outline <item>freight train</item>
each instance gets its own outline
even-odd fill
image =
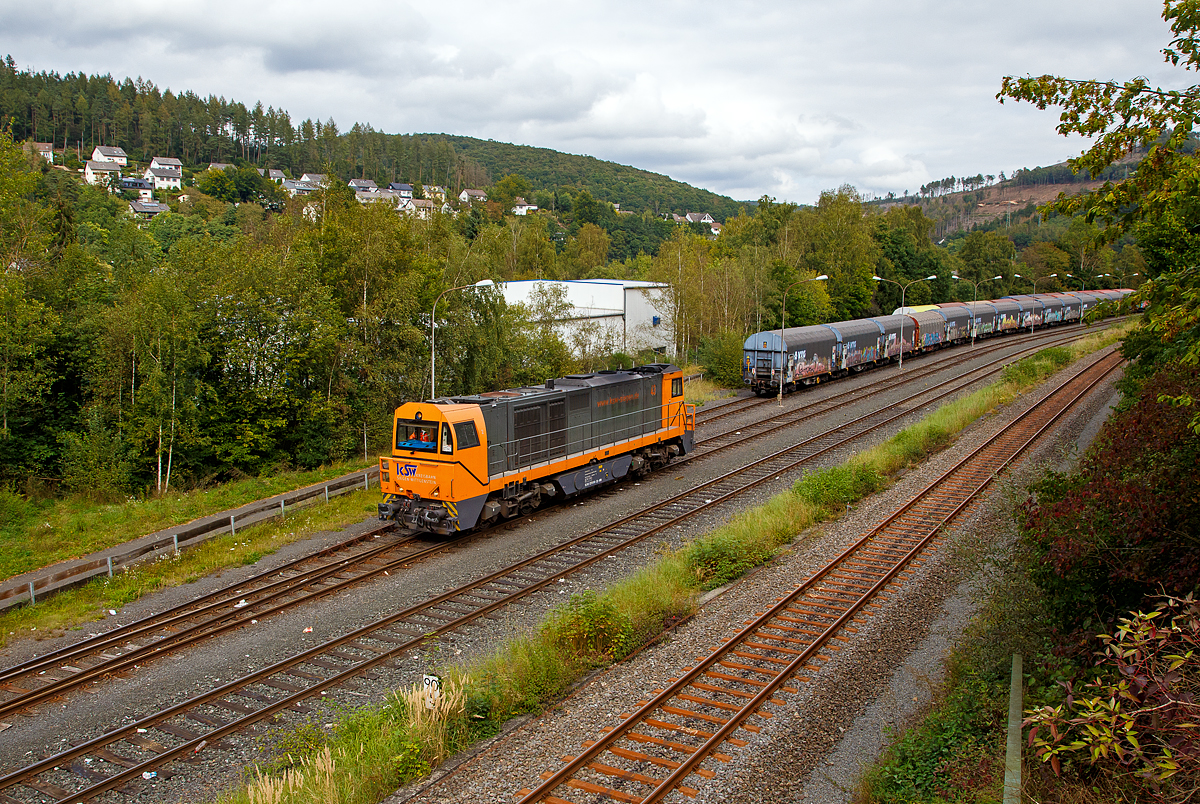
[[[380,519],[396,521],[416,531],[444,535],[530,513],[548,499],[565,499],[627,476],[640,477],[694,448],[695,406],[683,402],[683,372],[672,364],[650,364],[623,371],[603,371],[548,380],[544,385],[404,404],[394,411],[391,455],[380,458],[381,489],[386,496],[378,508]]]
[[[1101,303],[1118,301],[1134,291],[1125,289],[1010,296],[995,300],[949,303],[897,309],[892,315],[761,332],[748,336],[743,347],[743,382],[759,395],[770,395],[793,390],[912,355],[972,340],[1049,325],[1079,322],[1086,313]]]

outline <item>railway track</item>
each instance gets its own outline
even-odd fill
[[[121,673],[165,655],[301,605],[403,567],[448,547],[446,543],[429,545],[411,537],[397,535],[393,524],[375,526],[359,536],[178,606],[151,615],[0,671],[0,718],[49,702],[68,692],[111,675]]]
[[[285,711],[306,711],[303,702],[335,687],[352,686],[355,679],[371,675],[374,669],[389,665],[427,639],[461,627],[650,536],[806,463],[817,455],[847,443],[914,410],[890,408],[886,415],[872,414],[704,484],[696,488],[474,582],[338,638],[38,762],[0,777],[0,802],[24,799],[30,790],[64,801],[82,801],[112,789],[125,789],[143,773],[160,769],[164,777],[171,772],[164,766],[190,752],[221,746],[221,738]],[[8,791],[23,791],[18,799]]]
[[[124,673],[163,656],[256,622],[261,619],[393,571],[449,548],[461,540],[423,545],[409,537],[398,536],[390,525],[376,527],[353,539],[201,597],[0,671],[0,719],[45,703],[111,675]],[[952,363],[929,366],[816,402],[800,411],[790,411],[700,440],[698,458],[788,427],[870,393],[921,380],[928,375],[1001,349],[1004,344],[997,344],[989,351],[977,351]],[[1019,358],[1020,352],[974,369],[975,374]],[[1059,333],[1049,344],[1072,340],[1076,335]],[[1044,341],[1027,350],[1046,347]]]
[[[679,678],[638,704],[637,711],[621,715],[621,722],[584,744],[580,753],[562,757],[562,767],[543,773],[541,785],[518,792],[521,804],[615,801],[645,804],[696,795],[698,786],[715,772],[704,763],[733,761],[731,749],[746,745],[737,732],[760,730],[755,720],[773,717],[768,707],[786,705],[782,695],[794,694],[829,662],[838,640],[847,639],[884,592],[902,585],[904,572],[935,542],[944,527],[972,503],[984,489],[1061,416],[1121,364],[1121,357],[1112,351],[1067,380],[987,442],[941,475],[891,516],[751,621],[693,666],[682,668]]]

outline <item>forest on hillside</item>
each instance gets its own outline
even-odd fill
[[[345,179],[370,178],[382,186],[392,182],[442,185],[457,193],[464,188],[484,188],[508,174],[521,173],[553,206],[555,194],[575,195],[582,190],[633,213],[684,214],[689,211],[708,212],[720,221],[737,213],[740,202],[650,172],[589,157],[443,134],[387,134],[359,121],[343,131],[333,119],[293,121],[288,111],[269,105],[160,89],[148,80],[21,70],[10,56],[0,63],[0,119],[11,125],[15,139],[48,142],[81,163],[97,144],[121,146],[134,161],[147,162],[157,155],[178,158],[190,169],[202,170],[211,162],[247,163],[255,167],[283,169],[296,178],[305,172],[331,172]]]

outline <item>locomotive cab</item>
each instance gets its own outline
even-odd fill
[[[486,431],[478,406],[423,403],[408,403],[395,410],[392,455],[380,458],[380,480],[385,499],[379,506],[379,517],[399,521],[415,529],[445,534],[474,524],[487,493]]]

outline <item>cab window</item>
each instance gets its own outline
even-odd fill
[[[446,423],[441,426],[441,432],[442,436],[441,441],[441,447],[440,451],[444,454],[451,454],[453,451],[453,444],[452,433],[450,424]]]
[[[683,381],[681,377],[672,378],[671,389],[672,398],[676,398],[683,395]]]
[[[480,445],[478,433],[474,422],[462,422],[454,424],[455,434],[458,443],[459,449],[466,449]]]
[[[396,431],[396,449],[425,450],[434,450],[436,445],[437,423],[421,423],[413,421],[398,420]]]

